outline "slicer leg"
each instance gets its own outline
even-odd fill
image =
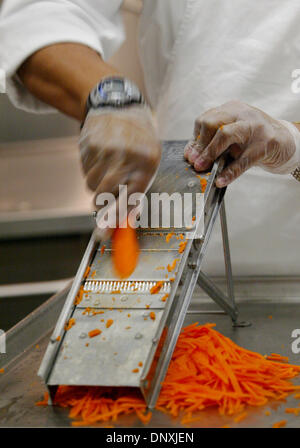
[[[232,303],[233,308],[237,311],[234,295],[234,291],[231,261],[229,243],[227,225],[226,213],[225,208],[225,203],[224,198],[221,204],[219,213],[220,213],[221,228],[222,232],[222,236],[224,256],[226,274],[227,286],[227,290],[228,296]]]
[[[227,314],[229,314],[234,324],[237,319],[237,310],[235,306],[234,307],[228,302],[227,298],[219,288],[215,285],[213,281],[208,278],[201,270],[197,280],[198,285],[224,310]]]
[[[251,323],[242,321],[243,322],[237,321],[238,315],[238,310],[235,302],[233,280],[228,236],[226,215],[224,199],[223,198],[219,209],[221,225],[223,246],[225,266],[227,285],[227,297],[201,270],[197,280],[198,285],[231,317],[233,326],[236,327],[245,327],[251,325]]]

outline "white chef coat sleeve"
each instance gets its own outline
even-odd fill
[[[0,11],[0,68],[5,75],[6,81],[6,92],[14,105],[24,110],[38,113],[55,111],[55,109],[38,100],[27,90],[18,77],[16,72],[20,66],[31,54],[48,45],[63,42],[81,43],[95,50],[106,60],[115,52],[124,40],[124,33],[120,9],[123,0],[7,0],[3,1]],[[79,67],[78,69],[84,70],[87,68]]]

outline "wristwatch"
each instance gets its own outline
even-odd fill
[[[300,167],[297,168],[291,173],[294,178],[298,181],[300,182]]]
[[[300,182],[300,166],[296,168],[291,174],[296,180]],[[293,122],[293,124],[298,124],[299,126],[300,122],[299,121],[295,121],[297,122]]]
[[[114,77],[108,77],[103,79],[93,88],[88,97],[86,105],[86,115],[90,109],[96,109],[106,107],[111,107],[120,108],[127,107],[133,104],[145,104],[145,101],[137,86],[131,81],[125,78],[113,76]]]

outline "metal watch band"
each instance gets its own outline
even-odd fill
[[[296,180],[300,182],[300,166],[296,168],[291,174]],[[300,122],[298,121],[295,122],[294,120],[293,124],[298,124],[299,126]]]
[[[297,168],[291,173],[294,178],[298,181],[300,182],[300,167]]]

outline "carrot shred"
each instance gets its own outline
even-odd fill
[[[300,408],[286,408],[285,411],[285,413],[290,414],[299,415],[300,411]]]
[[[170,240],[174,234],[174,232],[171,232],[167,234],[166,237],[166,241],[168,244]]]
[[[186,247],[187,243],[187,241],[183,241],[179,243],[179,247],[178,251],[179,253],[183,253]]]
[[[245,412],[241,414],[234,418],[234,422],[237,423],[238,423],[245,419],[247,416],[248,415],[247,412]]]
[[[127,220],[126,227],[122,228],[118,228],[113,232],[112,239],[112,257],[114,268],[116,272],[120,278],[126,278],[130,276],[133,272],[135,270],[138,259],[139,253],[139,247],[136,234],[136,230],[131,227]]]
[[[97,336],[103,332],[99,329],[93,329],[95,330],[91,330],[88,334],[89,337],[92,338],[96,336]]]
[[[89,274],[90,270],[90,266],[87,266],[87,267],[84,274],[83,278],[87,278]]]
[[[4,374],[5,373],[5,369],[3,368],[0,369],[0,374]]]
[[[151,294],[155,294],[159,292],[163,286],[163,281],[157,281],[155,285],[151,287],[150,292]]]
[[[201,191],[203,193],[205,192],[207,184],[207,180],[206,179],[201,177],[202,176],[197,175],[196,177],[199,178],[200,181]]]
[[[46,393],[45,391],[43,400],[40,401],[35,403],[36,406],[47,406],[48,404],[49,395],[47,391]]]
[[[100,252],[102,256],[105,250],[106,246],[106,245],[104,245],[102,246]]]
[[[282,420],[280,421],[279,421],[273,424],[272,427],[275,428],[280,428],[285,426],[287,422],[287,420]]]
[[[70,318],[66,325],[65,326],[65,331],[69,331],[72,327],[73,326],[75,325],[76,321],[74,318]]]
[[[247,416],[245,406],[263,406],[271,401],[286,398],[288,394],[300,391],[300,386],[294,385],[290,380],[300,374],[300,366],[278,361],[279,355],[275,355],[276,360],[268,360],[262,355],[240,347],[231,340],[218,332],[213,328],[214,324],[199,325],[195,323],[184,328],[179,337],[156,406],[157,411],[164,412],[176,418],[181,414],[185,423],[201,418],[201,411],[213,407],[217,408],[220,414],[228,416],[234,415],[237,423]],[[146,403],[137,389],[96,387],[88,386],[59,386],[55,398],[54,403],[60,406],[70,408],[70,418],[75,419],[75,426],[90,425],[101,422],[113,423],[122,415],[134,414],[146,425],[152,416],[146,413]],[[282,427],[287,423],[283,420],[274,424],[273,427]],[[287,413],[293,413],[292,408],[287,408]],[[131,371],[136,373],[140,370],[136,368]]]
[[[171,265],[169,264],[168,263],[167,268],[168,272],[171,272],[175,269],[177,261],[179,261],[178,257],[176,260],[175,258]]]
[[[152,320],[155,320],[156,317],[155,312],[150,312],[150,315],[149,315]]]
[[[167,292],[161,299],[162,302],[165,302],[169,296],[169,295]]]
[[[76,296],[74,301],[74,305],[78,305],[82,300],[84,292],[83,287],[81,286]]]
[[[108,319],[106,323],[106,328],[109,328],[113,323],[114,322],[113,319]]]

